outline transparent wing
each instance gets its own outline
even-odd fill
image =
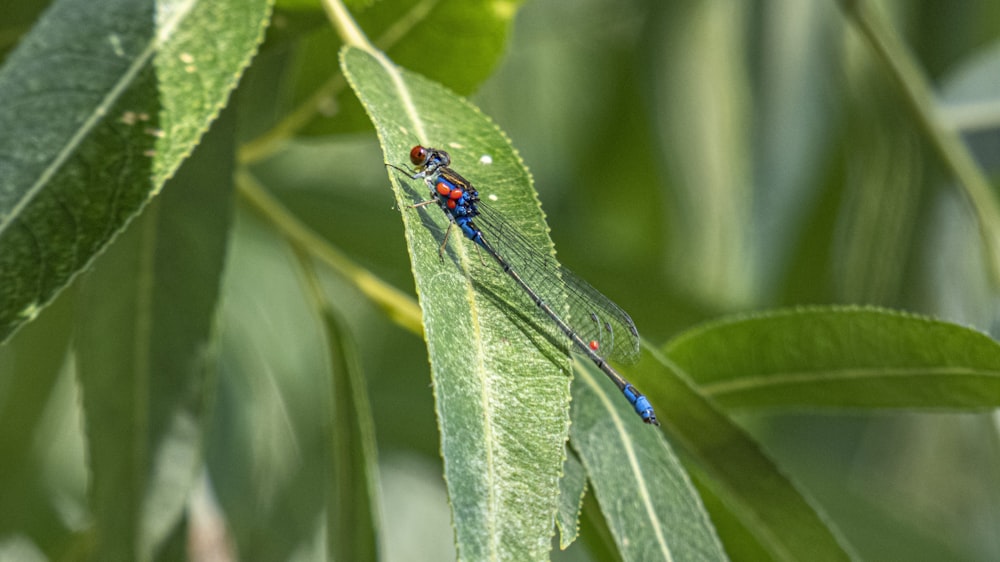
[[[480,201],[477,205],[478,212],[473,221],[487,241],[538,296],[549,304],[568,326],[586,342],[594,342],[598,355],[628,364],[636,362],[639,356],[639,338],[635,324],[627,313],[588,283],[557,263],[555,259],[535,246],[498,212]],[[559,337],[565,337],[553,327],[553,332]]]

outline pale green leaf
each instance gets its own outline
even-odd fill
[[[674,236],[669,272],[684,291],[707,301],[736,307],[753,301],[758,290],[759,260],[752,219],[754,208],[750,105],[751,85],[742,64],[751,3],[725,2],[664,3],[663,9],[652,12],[656,32],[650,40],[649,60],[654,69],[649,78],[656,110],[653,115],[665,167],[671,174],[681,208],[670,225]]]
[[[563,467],[563,475],[560,481],[560,501],[556,521],[557,528],[559,532],[559,544],[561,549],[566,549],[575,541],[579,533],[579,520],[586,489],[587,480],[584,468],[576,454],[569,449]]]
[[[38,313],[89,262],[158,190],[186,157],[222,107],[261,38],[269,8],[268,0],[106,0],[57,0],[7,60],[0,74],[0,248],[0,341]]]
[[[634,422],[634,412],[601,377],[589,369],[580,368],[573,389],[571,443],[579,454],[610,530],[624,560],[725,560],[726,556],[697,494],[686,473],[661,433]]]
[[[445,467],[460,559],[541,559],[547,557],[558,500],[565,442],[568,429],[569,371],[565,349],[545,336],[545,322],[529,299],[496,265],[477,253],[473,243],[453,232],[442,256],[438,252],[449,223],[440,209],[430,206],[415,209],[410,206],[428,197],[426,185],[391,172],[392,181],[403,222],[422,310],[431,364]],[[541,211],[528,174],[503,134],[472,105],[440,86],[395,66],[381,55],[347,47],[341,54],[345,74],[374,121],[387,162],[405,166],[411,146],[419,144],[450,150],[454,168],[479,187],[481,197],[486,198],[540,248],[550,248]]]

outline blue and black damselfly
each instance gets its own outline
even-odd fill
[[[588,357],[620,390],[645,423],[659,425],[653,409],[647,398],[606,362],[605,356],[627,363],[635,362],[639,354],[639,338],[637,329],[628,314],[589,284],[558,264],[552,257],[538,250],[500,214],[481,201],[478,192],[469,181],[450,168],[451,160],[447,152],[417,145],[410,151],[410,160],[416,168],[412,171],[390,165],[414,180],[422,179],[431,188],[431,199],[417,204],[415,208],[436,202],[449,218],[450,223],[439,252],[443,252],[453,224],[458,226],[465,236],[484,249],[529,297],[557,328],[559,333],[571,341],[572,349]]]

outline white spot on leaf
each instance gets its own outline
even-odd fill
[[[23,309],[20,313],[20,317],[25,319],[29,321],[34,320],[38,315],[41,309],[36,303],[31,303]]]
[[[126,56],[121,42],[121,38],[116,34],[112,34],[108,37],[112,50],[116,56],[122,57]]]

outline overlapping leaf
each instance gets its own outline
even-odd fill
[[[538,559],[547,557],[559,495],[558,479],[561,474],[568,423],[568,364],[564,350],[539,334],[533,303],[496,266],[478,257],[471,243],[454,233],[442,256],[438,254],[448,222],[440,210],[432,206],[415,209],[410,206],[426,197],[426,186],[393,172],[396,200],[402,214],[422,309],[432,368],[445,467],[461,559]],[[470,104],[435,83],[394,66],[379,55],[348,47],[341,53],[344,71],[376,126],[387,161],[403,166],[411,147],[418,143],[450,150],[454,165],[539,247],[550,247],[541,213],[526,170],[501,132]]]
[[[83,268],[159,189],[195,145],[222,106],[260,40],[268,15],[269,1],[145,0],[112,0],[96,3],[85,0],[60,0],[54,3],[6,62],[0,74],[0,222],[0,341],[34,316]]]
[[[668,345],[665,352],[694,379],[704,392],[725,407],[737,408],[783,407],[953,409],[983,409],[1000,407],[1000,346],[985,334],[946,322],[885,310],[869,308],[826,308],[781,311],[720,321],[689,332]]]

